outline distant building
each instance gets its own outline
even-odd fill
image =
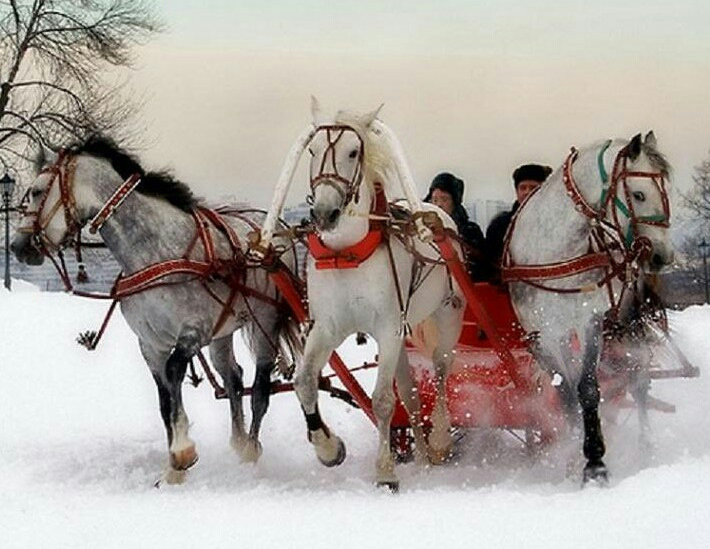
[[[303,219],[310,219],[310,207],[307,203],[303,202],[293,206],[288,206],[283,209],[282,218],[290,225],[299,225]]]
[[[500,212],[509,210],[511,206],[509,202],[501,200],[479,199],[473,202],[467,209],[469,213],[470,218],[478,224],[484,232],[492,219]]]
[[[67,250],[64,259],[67,270],[72,286],[77,290],[88,292],[109,293],[121,269],[117,262],[107,250],[96,251],[88,250],[83,252],[83,262],[86,280],[81,283],[80,266],[72,250]],[[65,291],[65,286],[51,261],[46,259],[41,266],[32,266],[17,262],[11,254],[10,267],[11,278],[27,281],[44,291]],[[4,269],[4,252],[0,258],[0,268]]]

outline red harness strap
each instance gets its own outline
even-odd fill
[[[502,268],[502,280],[505,282],[519,280],[546,280],[563,278],[598,268],[607,267],[611,264],[607,252],[599,252],[595,253],[589,253],[573,259],[552,263],[536,265],[518,265]]]
[[[311,232],[308,236],[307,241],[310,254],[314,257],[317,270],[334,269],[343,269],[356,268],[370,257],[383,241],[385,221],[380,219],[370,222],[370,229],[363,239],[351,246],[340,250],[332,250],[325,245],[317,234]],[[381,183],[374,183],[375,193],[370,212],[378,216],[386,216],[389,212],[389,206]]]
[[[164,261],[150,265],[130,275],[121,277],[117,280],[114,291],[114,296],[119,299],[159,286],[169,284],[161,279],[171,275],[178,274],[192,275],[201,278],[205,278],[215,273],[220,267],[215,255],[214,244],[203,209],[198,209],[193,214],[197,230],[196,238],[186,252],[186,256],[190,254],[194,243],[198,239],[202,242],[204,250],[204,260],[194,260],[186,257]]]

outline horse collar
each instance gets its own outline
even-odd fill
[[[375,195],[372,200],[370,212],[377,218],[370,221],[368,233],[361,240],[353,245],[341,250],[333,250],[325,245],[316,233],[310,233],[307,240],[309,252],[315,260],[317,270],[356,268],[370,257],[383,241],[386,222],[381,219],[389,214],[389,208],[386,196],[381,183],[374,183]]]

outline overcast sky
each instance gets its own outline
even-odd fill
[[[582,146],[603,137],[627,137],[652,128],[674,167],[677,186],[687,189],[693,169],[710,150],[710,2],[689,0],[524,2],[520,0],[340,1],[178,0],[155,3],[169,30],[139,50],[133,82],[135,93],[144,96],[145,150],[140,153],[148,168],[169,167],[200,194],[210,199],[229,193],[260,206],[267,206],[284,158],[294,138],[309,120],[309,96],[314,93],[329,112],[342,108],[369,110],[384,102],[381,118],[400,136],[422,195],[435,173],[448,169],[466,180],[466,198],[513,198],[511,171],[522,162],[537,161],[558,167],[571,145]],[[291,202],[299,202],[306,192],[303,176],[291,195]]]

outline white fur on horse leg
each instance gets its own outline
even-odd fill
[[[418,389],[412,375],[406,353],[402,347],[396,374],[397,388],[401,400],[407,412],[414,440],[414,458],[416,463],[421,466],[429,465],[427,454],[427,444],[421,414],[421,404]]]
[[[429,443],[428,452],[429,458],[432,464],[437,465],[441,464],[451,457],[453,446],[453,438],[451,434],[451,426],[444,398],[437,394],[435,407],[432,413],[432,429],[429,436]]]
[[[174,434],[172,443],[169,450],[171,466],[175,469],[180,470],[186,470],[197,462],[198,458],[195,443],[189,438],[188,433],[189,422],[185,414],[181,414],[173,429]]]
[[[446,379],[453,355],[450,350],[444,352],[440,346],[434,353],[434,359],[437,381],[437,392],[431,418],[432,428],[429,437],[429,443],[428,454],[432,464],[438,465],[450,458],[453,446],[453,438],[451,434],[451,425],[446,402]]]
[[[244,444],[239,452],[240,458],[242,462],[247,463],[256,463],[261,456],[263,451],[261,443],[257,440],[253,438],[248,437]]]
[[[379,438],[378,452],[376,462],[376,485],[388,487],[394,491],[398,490],[399,482],[394,471],[395,462],[391,452],[390,441],[390,427],[395,405],[395,396],[393,388],[393,381],[395,370],[399,356],[399,347],[395,345],[388,345],[383,342],[380,346],[380,370],[373,393],[372,400],[373,412],[377,420],[377,426]]]

